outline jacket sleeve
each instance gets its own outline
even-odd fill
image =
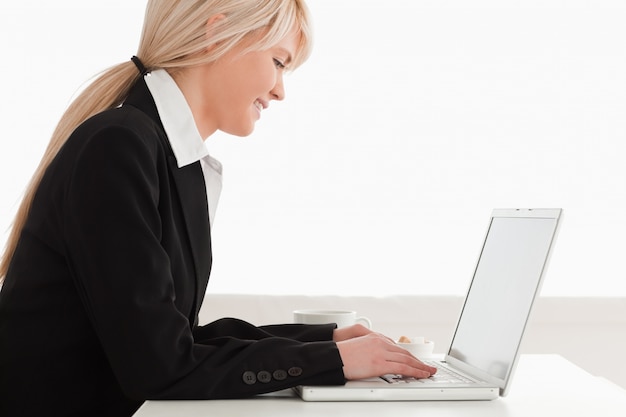
[[[168,255],[160,244],[161,230],[159,187],[162,176],[158,169],[159,146],[126,128],[109,127],[90,137],[76,159],[71,178],[65,190],[64,237],[67,247],[68,261],[79,295],[101,344],[104,353],[125,394],[132,399],[191,399],[240,398],[282,389],[301,384],[344,384],[341,359],[336,345],[328,336],[330,329],[303,329],[301,340],[283,337],[286,331],[257,328],[247,323],[231,319],[219,321],[198,331],[196,341],[186,314],[178,310]]]
[[[284,337],[306,342],[313,341],[333,341],[333,333],[337,326],[336,324],[313,325],[297,324],[281,324],[279,325],[271,325],[261,326],[261,329],[275,336]]]
[[[333,333],[336,328],[336,324],[311,325],[301,324],[289,324],[267,325],[257,327],[234,318],[225,318],[196,328],[193,333],[196,341],[200,342],[205,339],[218,336],[232,336],[247,339],[260,339],[270,337],[277,337],[290,339],[303,342],[333,341]],[[223,323],[234,323],[245,324],[245,326],[236,326],[228,327],[223,325]]]

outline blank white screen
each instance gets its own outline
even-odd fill
[[[492,222],[476,270],[450,351],[451,355],[498,378],[503,379],[507,376],[520,341],[534,297],[538,287],[556,225],[556,219],[532,218],[496,218]]]

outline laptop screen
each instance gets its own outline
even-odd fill
[[[515,360],[533,301],[538,290],[550,247],[555,233],[558,218],[526,217],[501,217],[494,215],[492,219],[454,337],[448,354],[496,378],[503,380],[507,379]]]

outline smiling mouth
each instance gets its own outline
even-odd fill
[[[268,103],[260,99],[256,99],[254,103],[255,107],[259,110],[259,112],[263,111],[263,110],[268,108]]]

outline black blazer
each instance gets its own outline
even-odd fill
[[[209,279],[211,264],[211,243],[205,185],[199,162],[179,169],[145,81],[139,81],[122,107],[100,113],[78,127],[48,169],[39,187],[0,295],[0,415],[88,415],[129,416],[147,399],[206,399],[246,397],[302,384],[344,384],[341,359],[332,337],[333,326],[290,325],[257,327],[239,320],[225,319],[198,327],[198,314]]]

